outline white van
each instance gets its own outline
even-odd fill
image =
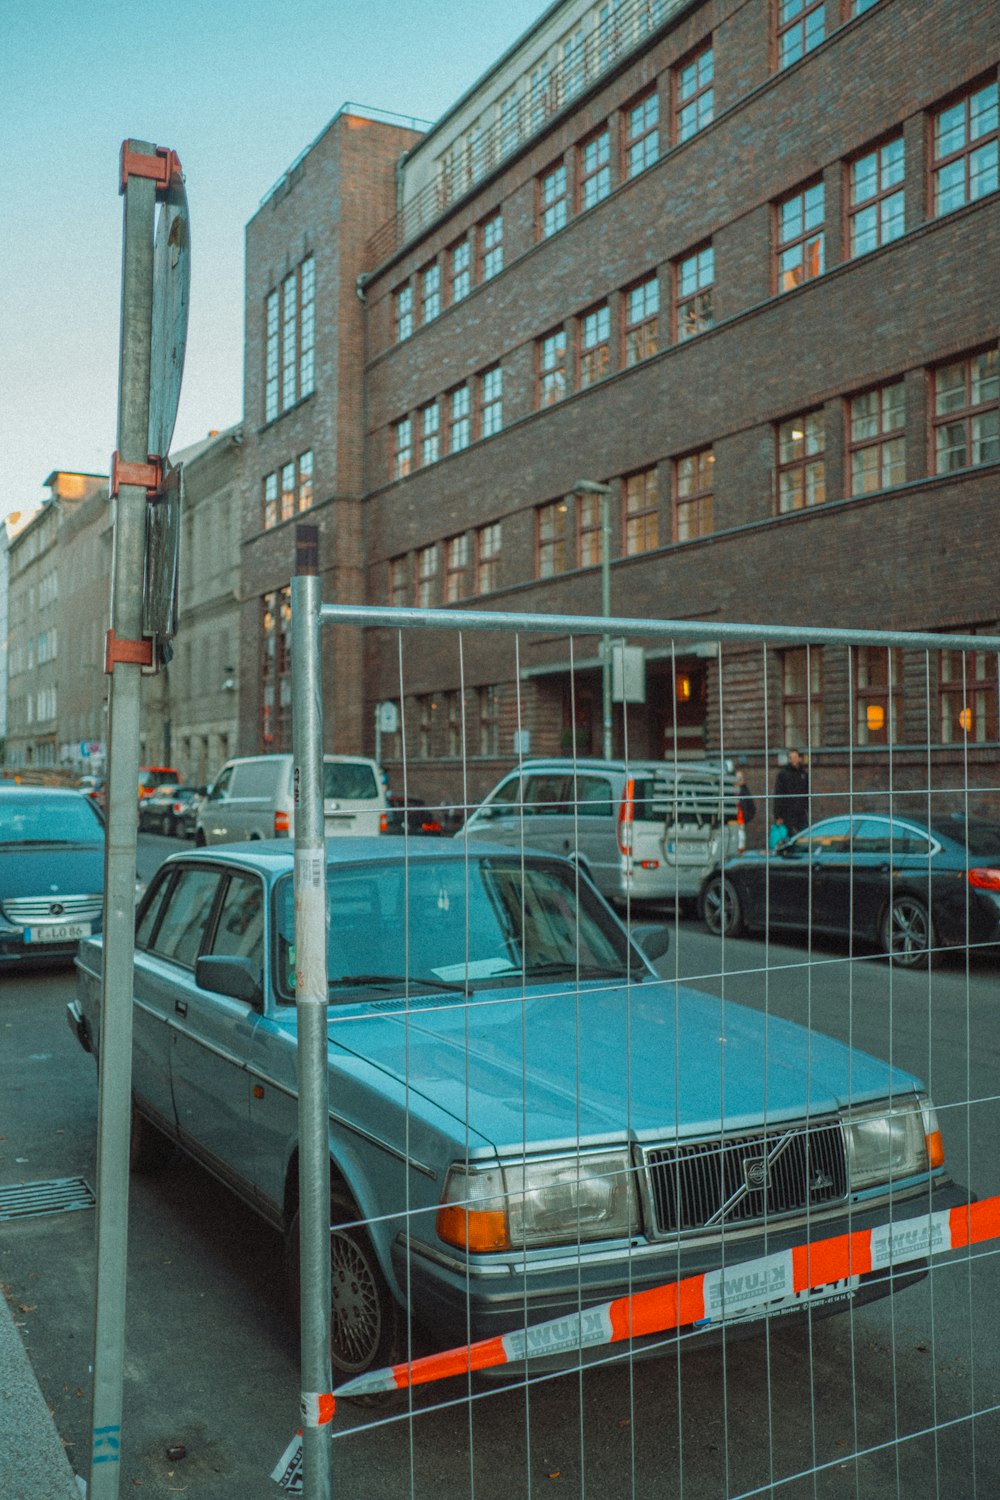
[[[292,754],[270,754],[228,760],[205,797],[197,819],[195,842],[203,845],[294,836],[293,763]],[[324,760],[324,810],[326,835],[376,835],[385,831],[388,804],[383,773],[376,761],[359,756],[325,755]]]
[[[602,893],[611,900],[694,900],[706,874],[745,845],[742,810],[731,764],[705,761],[659,762],[556,758],[527,760],[506,776],[472,814],[457,836],[491,841],[567,855],[584,868]]]

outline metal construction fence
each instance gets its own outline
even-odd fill
[[[1000,774],[997,735],[999,638],[322,605],[308,560],[293,585],[296,766],[296,932],[301,1091],[304,1452],[307,1493],[394,1496],[813,1497],[988,1497],[1000,1493],[1000,1103],[997,1008],[1000,1003]],[[398,704],[399,726],[382,747],[402,809],[376,871],[323,839],[320,636],[337,628],[379,630],[379,698]],[[686,658],[693,642],[708,665],[702,754],[650,754],[648,705],[614,686],[614,777],[578,751],[574,686],[595,668],[611,673],[616,642],[644,642],[652,659]],[[410,721],[431,669],[454,691],[453,756],[435,758]],[[560,679],[565,718],[547,728],[525,668],[539,639]],[[707,761],[719,804],[685,817],[680,785]],[[495,782],[497,759],[513,778],[499,817],[481,819],[484,764]],[[484,728],[474,709],[487,670],[513,707]],[[425,836],[408,807],[452,808],[457,832]],[[556,744],[544,789],[530,791],[542,744]]]

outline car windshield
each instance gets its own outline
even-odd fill
[[[103,826],[91,802],[83,796],[60,796],[48,798],[26,794],[0,800],[0,843],[5,845],[62,844],[102,845],[104,839]]]
[[[577,893],[574,878],[555,864],[494,856],[483,860],[448,858],[330,868],[328,872],[328,974],[331,1002],[357,997],[359,991],[382,998],[386,993],[429,992],[561,977],[623,976],[634,961],[626,938],[598,898],[586,886]],[[286,877],[277,890],[279,989],[289,998],[294,990],[294,891],[291,877]]]

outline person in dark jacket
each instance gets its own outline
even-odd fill
[[[792,748],[787,751],[787,763],[778,768],[775,780],[772,803],[772,819],[783,821],[790,837],[809,823],[809,779],[799,750]]]

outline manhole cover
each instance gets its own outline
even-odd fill
[[[94,1208],[95,1196],[89,1184],[82,1178],[76,1177],[0,1187],[0,1222],[69,1211]]]

